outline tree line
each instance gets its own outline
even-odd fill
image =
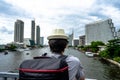
[[[109,40],[107,44],[105,44],[101,41],[93,41],[92,40],[91,45],[82,46],[78,46],[79,49],[86,52],[87,51],[89,51],[95,53],[99,53],[99,56],[102,57],[111,59],[116,61],[120,63],[120,39],[112,39],[114,40]],[[104,50],[100,51],[100,46],[104,46],[105,47]]]

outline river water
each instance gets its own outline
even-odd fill
[[[68,55],[73,55],[79,58],[81,62],[81,63],[83,66],[85,72],[86,78],[94,78],[98,80],[120,80],[120,68],[117,67],[117,66],[107,63],[103,61],[100,61],[99,58],[94,58],[88,57],[79,51],[74,49],[69,48],[65,50],[65,54]],[[18,68],[20,63],[24,60],[28,59],[32,59],[33,57],[43,55],[41,54],[46,53],[51,54],[49,48],[43,48],[41,49],[37,49],[21,52],[8,52],[8,54],[0,53],[0,71],[17,71]]]

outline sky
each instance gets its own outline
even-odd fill
[[[0,0],[0,44],[4,44],[9,43],[14,41],[14,24],[17,19],[24,21],[24,38],[30,38],[31,36],[31,20],[35,20],[36,25],[39,25],[40,27],[40,36],[44,37],[45,43],[46,45],[47,41],[47,36],[50,35],[51,31],[56,28],[60,28],[64,29],[66,34],[71,34],[73,30],[74,32],[74,38],[80,38],[78,37],[85,34],[85,26],[86,24],[101,20],[105,20],[111,18],[115,28],[116,28],[116,32],[120,27],[120,1],[118,0]]]

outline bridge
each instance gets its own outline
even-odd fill
[[[19,73],[15,73],[5,72],[0,72],[0,78],[3,78],[3,80],[7,80],[9,78],[13,78],[11,79],[17,80],[19,77]]]
[[[13,80],[18,80],[19,76],[19,73],[15,73],[7,72],[0,72],[0,78],[3,78],[3,80],[8,80],[8,78],[11,78]],[[90,79],[86,78],[85,80],[98,80],[96,79]]]

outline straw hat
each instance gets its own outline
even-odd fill
[[[55,29],[53,30],[51,35],[47,37],[48,40],[53,39],[68,39],[68,36],[65,34],[64,29]]]

